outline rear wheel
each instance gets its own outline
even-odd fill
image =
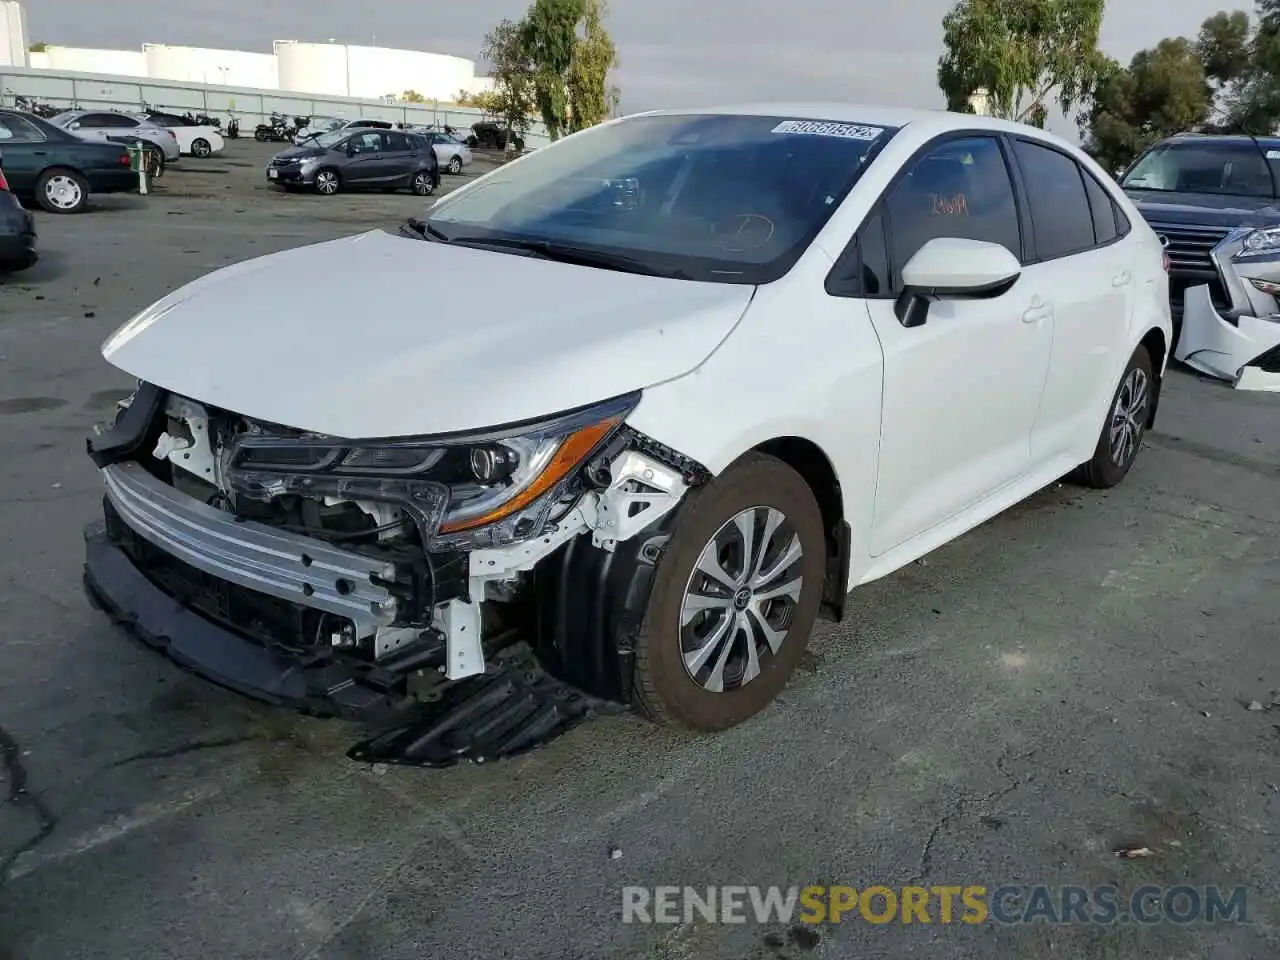
[[[337,171],[330,168],[324,168],[315,174],[315,188],[317,193],[328,196],[336,194],[341,189],[341,178]]]
[[[1146,430],[1155,388],[1153,365],[1146,347],[1139,345],[1125,369],[1115,393],[1092,459],[1073,472],[1070,479],[1103,490],[1115,486],[1125,478],[1137,457]]]
[[[418,196],[429,196],[435,191],[435,181],[430,172],[426,171],[420,171],[414,175],[411,184],[412,192]]]
[[[52,168],[43,172],[38,179],[36,187],[36,197],[41,207],[50,213],[69,214],[81,212],[88,203],[89,189],[87,181],[77,172],[64,168]]]
[[[636,646],[634,695],[640,711],[654,721],[708,732],[732,727],[759,712],[782,690],[802,655],[818,612],[825,568],[825,538],[820,509],[810,489],[798,474],[776,458],[751,453],[690,498],[660,564]]]
[[[449,161],[447,167],[447,172],[453,175],[457,175],[461,173],[462,167],[462,162],[460,157],[455,154]]]
[[[208,140],[201,138],[196,138],[191,145],[191,152],[194,157],[201,158],[206,158],[210,156],[212,152],[212,147]]]

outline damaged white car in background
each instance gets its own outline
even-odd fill
[[[104,520],[86,530],[86,584],[94,601],[138,637],[210,679],[269,702],[362,720],[378,728],[351,757],[432,765],[510,756],[559,734],[593,710],[629,706],[653,720],[703,731],[726,729],[765,708],[789,680],[818,617],[840,620],[849,589],[895,571],[1068,473],[1097,488],[1125,478],[1155,417],[1172,332],[1160,243],[1129,201],[1080,150],[1043,131],[989,118],[824,104],[638,114],[575,134],[461,187],[394,235],[379,230],[235,264],[181,288],[129,321],[103,345],[106,360],[140,380],[115,420],[87,444],[105,482]],[[460,320],[463,291],[482,283],[518,293],[515,308]],[[282,275],[330,278],[312,297],[271,297]],[[441,281],[432,310],[404,291],[404,276]]]

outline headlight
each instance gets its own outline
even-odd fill
[[[1244,238],[1240,256],[1249,256],[1261,254],[1280,253],[1280,228],[1264,228],[1252,231]]]
[[[288,438],[248,434],[235,441],[228,453],[226,480],[237,495],[263,501],[290,494],[354,500],[367,499],[394,503],[414,519],[428,549],[495,546],[531,537],[541,532],[552,506],[565,494],[578,469],[617,430],[640,398],[638,392],[539,422],[490,431],[423,438],[351,441],[308,435]]]

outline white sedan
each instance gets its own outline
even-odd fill
[[[761,710],[785,687],[819,617],[841,620],[848,592],[902,568],[1068,474],[1090,488],[1112,488],[1130,473],[1155,416],[1172,336],[1166,268],[1159,240],[1108,174],[1076,147],[1040,129],[978,116],[822,103],[643,113],[589,128],[457,188],[399,234],[375,230],[226,267],[168,296],[123,326],[104,346],[105,359],[142,383],[118,426],[89,445],[107,488],[109,530],[88,536],[88,583],[105,607],[145,636],[181,638],[181,662],[231,687],[312,710],[329,689],[349,716],[396,696],[466,700],[466,689],[486,690],[486,666],[513,637],[526,639],[561,685],[632,705],[650,719],[704,731],[731,727]],[[136,570],[135,538],[207,578],[312,627],[277,638],[268,670],[251,621],[221,626],[195,612],[219,597],[214,586],[173,599]],[[458,317],[475,285],[520,292],[521,309]],[[289,656],[302,670],[323,652],[325,683],[283,685]],[[281,300],[280,276],[327,278],[323,288]],[[432,311],[417,309],[416,285],[437,291]],[[305,343],[307,363],[280,363]],[[225,360],[226,342],[253,344]],[[526,746],[546,725],[511,738]]]
[[[459,175],[473,160],[471,149],[462,141],[455,136],[439,131],[414,131],[427,139],[436,155],[438,164],[442,171],[454,175]]]
[[[198,126],[178,125],[168,128],[177,140],[181,154],[198,158],[205,158],[224,150],[225,141],[219,130],[211,126]]]

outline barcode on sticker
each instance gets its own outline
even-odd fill
[[[780,123],[771,131],[776,134],[797,134],[825,136],[867,141],[874,140],[883,132],[882,128],[863,125],[811,120],[788,120]]]

